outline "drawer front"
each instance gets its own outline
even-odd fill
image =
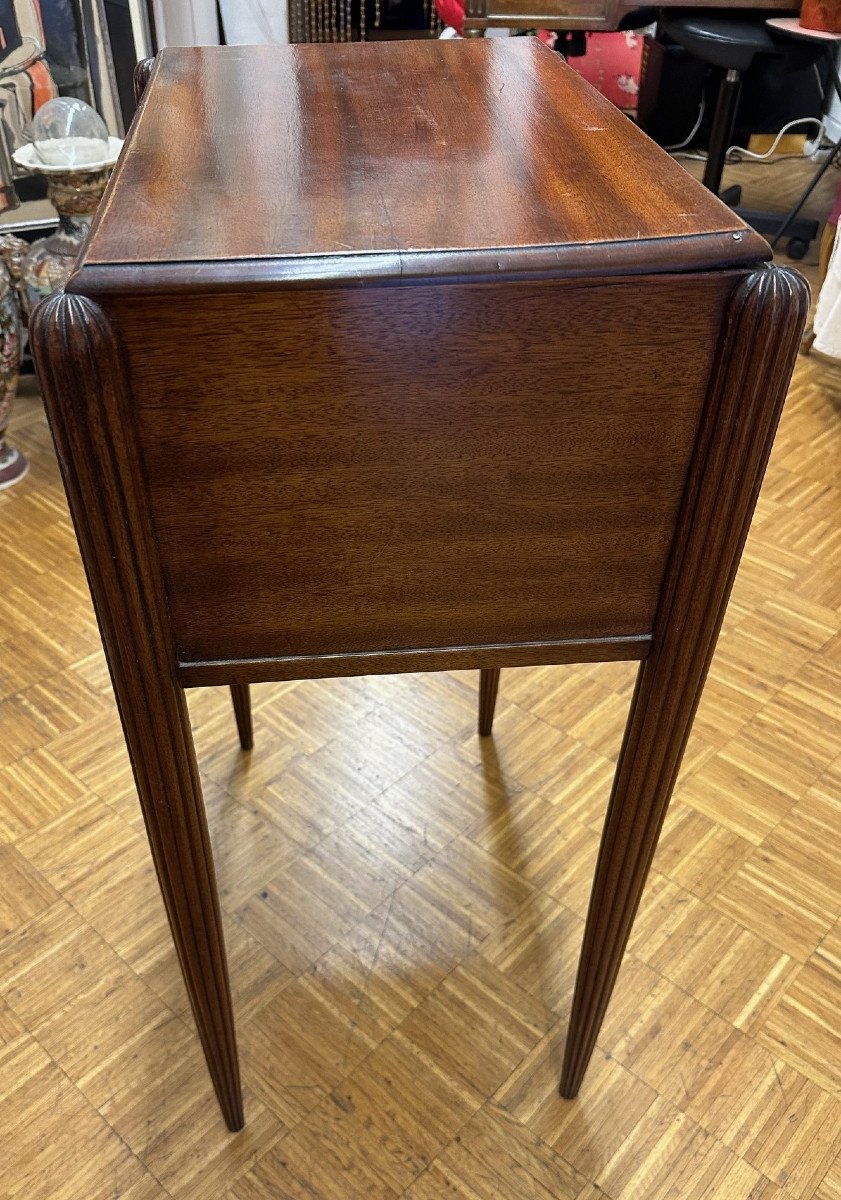
[[[650,633],[725,303],[736,276],[721,274],[610,282],[514,282],[290,290],[251,295],[109,301],[108,310],[126,345],[153,526],[164,569],[177,653],[182,662],[338,654],[638,635]]]

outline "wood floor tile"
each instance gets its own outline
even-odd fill
[[[377,699],[365,686],[365,681],[351,679],[342,682],[341,687],[333,688],[325,681],[308,681],[297,683],[280,692],[270,687],[256,711],[261,715],[261,723],[271,744],[288,743],[297,752],[312,753],[324,747],[338,735],[352,736],[355,729],[376,719]]]
[[[695,733],[712,745],[721,746],[732,738],[753,718],[762,710],[764,700],[744,685],[744,681],[733,672],[714,662],[709,672],[693,726]]]
[[[603,823],[615,771],[615,757],[607,757],[578,742],[571,742],[564,746],[558,756],[556,772],[548,777],[541,786],[540,795],[560,810],[599,833]]]
[[[428,1062],[403,1037],[389,1037],[347,1076],[298,1127],[294,1141],[309,1142],[313,1129],[321,1129],[335,1143],[352,1148],[352,1153],[364,1162],[365,1166],[397,1194],[403,1193],[462,1128],[477,1106],[475,1098],[467,1096],[437,1064]]]
[[[815,1200],[841,1200],[841,1160],[836,1159],[825,1176],[814,1195]]]
[[[841,928],[837,924],[825,937],[815,952],[786,988],[779,1002],[767,1016],[757,1034],[758,1040],[776,1056],[790,1064],[832,1094],[841,1094],[841,1022],[839,1018],[839,996],[841,992]]]
[[[784,951],[801,960],[808,958],[841,914],[841,861],[835,851],[834,842],[841,810],[841,799],[838,794],[817,785],[799,802],[751,854],[742,866],[715,896],[713,904]]]
[[[467,967],[459,967],[446,977],[435,991],[409,1014],[394,1036],[408,1044],[462,1089],[463,1094],[480,1104],[485,1097],[494,1093],[553,1023],[554,1017],[548,1009],[484,960],[476,955]]]
[[[345,1200],[398,1200],[398,1195],[370,1169],[355,1148],[328,1135],[328,1131],[319,1126],[291,1135],[263,1156],[226,1195],[226,1200],[328,1200],[340,1196]]]
[[[841,1152],[841,1099],[828,1094],[786,1064],[772,1061],[761,1083],[743,1096],[725,1140],[739,1155],[773,1181],[785,1187],[787,1194],[807,1200],[812,1196],[830,1166]]]
[[[492,746],[487,746],[471,732],[461,745],[463,756],[472,766],[481,765],[484,756],[492,756],[496,770],[510,792],[525,790],[537,792],[545,785],[549,790],[558,776],[558,760],[565,754],[576,751],[580,742],[515,705],[502,706],[494,724],[494,737]]]
[[[665,1099],[659,1097],[645,1113],[635,1133],[615,1155],[596,1181],[601,1189],[616,1200],[624,1200],[644,1196],[649,1200],[669,1200],[673,1196],[684,1200],[739,1200],[743,1197],[759,1198],[766,1183],[762,1175],[705,1132]]]
[[[95,1077],[111,1077],[111,1058],[122,1053],[138,1034],[164,1023],[171,1017],[160,1000],[70,906],[57,903],[29,925],[4,939],[0,945],[4,966],[4,999],[52,1058],[84,1092]],[[113,1084],[105,1081],[94,1100],[99,1105]]]
[[[469,910],[462,912],[452,910],[434,886],[434,880],[412,878],[354,927],[344,941],[345,948],[353,954],[368,977],[368,987],[381,986],[389,991],[389,1006],[399,1005],[405,1015],[424,998],[483,941],[486,934],[474,924]],[[324,959],[329,962],[331,952]]]
[[[45,877],[37,871],[17,848],[11,845],[0,845],[0,877],[4,881],[0,893],[0,938],[18,929],[58,899],[58,894]]]
[[[636,1075],[681,1109],[688,1108],[695,1090],[719,1062],[737,1033],[730,1023],[634,958],[628,957],[622,969],[617,990],[608,1012],[599,1040],[600,1045]],[[646,1004],[640,1007],[639,998],[646,994]]]
[[[30,626],[24,631],[9,636],[4,642],[4,650],[0,673],[0,698],[7,698],[53,676],[58,677],[60,672],[73,662],[73,652],[53,637]]]
[[[788,813],[798,796],[775,782],[775,775],[761,755],[752,755],[740,746],[733,748],[726,746],[706,762],[679,786],[678,797],[681,802],[691,807],[722,828],[757,846]]]
[[[55,728],[46,715],[42,715],[32,697],[23,692],[17,692],[2,701],[3,707],[3,724],[0,728],[0,768],[13,764],[32,752],[48,745],[55,736]]]
[[[560,1015],[568,1015],[583,932],[583,920],[543,892],[528,899],[513,917],[481,943],[478,953],[548,1008]]]
[[[353,955],[329,956],[280,992],[243,1025],[240,1038],[242,1054],[256,1095],[290,1127],[295,1125],[345,1078],[396,1026],[403,1013],[389,1008],[383,990],[370,982],[370,975]]]
[[[409,872],[398,865],[384,863],[366,847],[350,838],[341,843],[321,844],[306,854],[298,857],[276,874],[237,910],[237,917],[249,932],[275,957],[295,975],[302,973],[344,936],[409,876]],[[308,913],[306,921],[300,920],[303,913]]]
[[[210,830],[221,904],[232,912],[247,901],[249,897],[271,881],[276,874],[303,854],[307,847],[298,842],[277,823],[263,819],[261,814],[235,800],[225,791],[218,789],[218,796],[214,796],[214,784],[205,790]]]
[[[0,1159],[3,1163],[3,1191],[8,1200],[70,1200],[82,1196],[95,1200],[110,1200],[115,1195],[131,1195],[129,1189],[144,1179],[144,1167],[109,1125],[32,1038],[15,1041],[0,1054]]]
[[[679,791],[668,812],[653,864],[654,871],[673,880],[677,884],[702,899],[707,899],[722,887],[743,864],[751,850],[752,843],[682,802]]]
[[[512,798],[502,797],[487,806],[486,812],[470,830],[468,836],[498,861],[537,887],[549,890],[569,903],[573,894],[579,910],[591,887],[598,835],[570,818],[560,806],[550,803],[539,795],[520,793]]]
[[[452,746],[445,746],[412,769],[373,800],[370,809],[382,812],[436,853],[466,830],[485,813],[488,802],[492,803],[504,790],[500,782],[486,774],[481,768],[467,769],[463,758],[455,752]]]
[[[242,753],[229,717],[222,715],[210,725],[195,729],[196,749],[203,775],[231,794],[234,799],[246,803],[261,794],[293,764],[300,752],[293,742],[271,736],[268,727],[264,727],[258,712],[254,719],[255,745],[260,747],[260,753]],[[288,829],[289,834],[295,835],[295,830]]]
[[[498,698],[498,705],[513,703],[533,713],[547,723],[563,731],[569,730],[577,722],[590,716],[591,712],[615,691],[606,671],[592,672],[587,663],[557,667],[550,666],[524,669],[518,668],[506,670]],[[636,669],[632,664],[623,664],[632,675]]]
[[[659,875],[650,880],[629,944],[631,952],[738,1029],[749,1030],[761,1022],[769,1008],[773,1006],[800,967],[796,962],[709,905]]]
[[[42,747],[0,771],[0,841],[14,841],[65,812],[85,795],[84,785],[59,761]]]
[[[632,1143],[634,1132],[657,1097],[657,1092],[597,1046],[579,1096],[575,1101],[559,1103],[558,1090],[566,1026],[561,1024],[554,1027],[523,1060],[496,1094],[496,1101],[587,1178],[596,1179],[628,1139]]]
[[[117,874],[126,873],[149,857],[148,846],[140,833],[129,825],[98,797],[94,796],[85,799],[57,818],[45,824],[37,832],[17,841],[18,849],[52,884],[70,898],[84,903],[82,897],[89,893],[99,897],[99,889],[104,886]]]
[[[494,1200],[501,1195],[516,1200],[578,1200],[588,1182],[559,1155],[547,1147],[505,1110],[489,1102],[468,1122],[460,1133],[406,1193],[407,1200],[439,1200],[442,1196],[470,1200]]]
[[[246,1083],[244,1100],[247,1122],[245,1130],[233,1138],[218,1119],[218,1111],[197,1039],[178,1018],[145,1033],[126,1054],[110,1094],[100,1105],[102,1113],[122,1140],[144,1163],[166,1191],[177,1200],[202,1200],[206,1196],[218,1194],[241,1174],[245,1173],[286,1131],[282,1123],[260,1103]]]
[[[4,1000],[0,1000],[0,1048],[4,1048],[17,1038],[30,1037],[23,1023]]]
[[[120,722],[115,710],[109,709],[101,715],[53,739],[49,745],[50,753],[81,781],[88,792],[95,793],[106,801],[119,803],[129,797],[133,810],[137,810],[137,801],[128,756],[122,736]]]

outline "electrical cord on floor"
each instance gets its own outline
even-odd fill
[[[700,128],[705,112],[705,96],[702,92],[698,116],[696,121],[689,135],[681,142],[677,144],[663,147],[668,152],[672,152],[681,150],[690,144]]]
[[[815,161],[821,149],[821,141],[825,132],[825,118],[805,117],[795,119],[785,124],[778,132],[771,146],[766,152],[758,153],[737,145],[728,147],[725,158],[726,163],[761,162],[777,162],[792,159],[808,160]],[[810,155],[795,153],[776,155],[775,151],[781,140],[790,129],[803,124],[817,125],[818,131],[814,139],[815,148]],[[705,113],[705,97],[702,93],[698,116],[691,132],[681,143],[663,147],[676,158],[683,158],[696,161],[706,161],[707,154],[688,151],[681,153],[691,142],[700,128]]]
[[[774,151],[787,132],[792,128],[798,125],[808,124],[817,125],[818,131],[815,139],[818,145],[811,155],[795,155],[791,157],[814,158],[824,131],[824,120],[813,117],[806,117],[793,120],[784,125],[775,138],[770,148],[761,154],[739,146],[730,146],[727,151],[727,161],[734,162],[741,162],[745,160],[756,161],[769,161],[774,155]]]
[[[801,161],[815,161],[822,149],[820,143],[825,128],[823,119],[808,117],[796,119],[788,123],[780,130],[770,148],[761,154],[736,145],[728,148],[725,160],[728,164],[777,163],[795,159]],[[807,123],[817,125],[818,129],[815,139],[815,149],[808,155],[797,153],[776,154],[775,150],[788,130],[795,126]],[[680,147],[673,148],[665,147],[676,158],[705,162],[708,155],[700,152],[682,151]],[[696,131],[701,123],[697,122]],[[683,142],[681,146],[689,143]]]

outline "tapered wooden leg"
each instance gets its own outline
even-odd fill
[[[499,682],[500,668],[481,669],[480,676],[478,731],[480,736],[491,736]]]
[[[58,293],[39,305],[30,321],[30,339],[111,675],[157,873],[195,1021],[224,1118],[232,1131],[243,1127],[243,1114],[235,1033],[219,903],[199,777],[184,692],[176,677],[176,654],[163,587],[163,579],[131,429],[131,398],[122,349],[104,313],[89,299]]]
[[[640,668],[600,847],[582,948],[565,1050],[560,1090],[563,1097],[572,1099],[578,1094],[615,982],[668,805],[683,744],[681,736],[688,733],[691,713],[683,731],[667,732],[668,745],[661,744],[658,723],[663,716],[656,697],[668,681],[656,679],[656,662],[650,658]],[[668,777],[657,773],[671,769]],[[703,681],[696,680],[699,691]]]
[[[248,684],[232,683],[230,689],[240,742],[242,749],[248,751],[253,750],[253,729],[251,707],[250,688]]]
[[[785,268],[767,268],[751,274],[733,291],[722,341],[713,368],[708,395],[656,619],[649,656],[641,666],[609,805],[598,858],[571,1013],[560,1088],[563,1097],[574,1098],[581,1085],[613,988],[654,853],[742,551],[788,385],[808,305],[808,290],[801,277]]]
[[[148,723],[126,713],[126,691],[133,692],[138,682],[118,677],[121,665],[113,664],[112,675],[152,853],[180,965],[211,1078],[226,1123],[231,1132],[242,1129],[244,1121],[235,1030],[218,893],[202,795],[185,698],[182,690],[157,680],[158,712],[148,712]]]

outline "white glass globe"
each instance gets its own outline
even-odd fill
[[[37,158],[45,165],[70,168],[81,167],[107,159],[109,146],[107,128],[101,116],[90,106],[80,99],[68,97],[60,97],[47,102],[36,112],[29,129],[30,138]]]

